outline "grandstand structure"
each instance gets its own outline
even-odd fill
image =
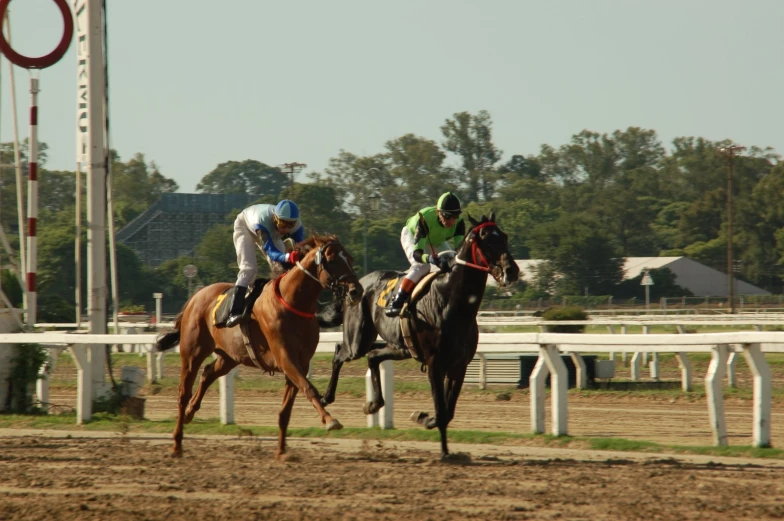
[[[208,229],[218,223],[231,222],[238,212],[249,205],[257,197],[247,194],[198,194],[164,193],[158,201],[123,228],[117,232],[116,240],[134,250],[145,265],[156,267],[167,260],[191,254]]]

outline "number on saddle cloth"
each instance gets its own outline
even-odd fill
[[[236,290],[236,286],[233,286],[221,293],[216,299],[213,309],[213,326],[220,328],[225,327],[227,321],[230,313],[233,297]]]
[[[393,297],[396,290],[400,282],[404,278],[401,276],[399,277],[393,278],[388,281],[384,289],[379,293],[377,301],[377,306],[382,307],[386,307],[389,299]]]

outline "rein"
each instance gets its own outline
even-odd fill
[[[323,245],[317,250],[314,263],[317,271],[317,275],[313,274],[298,261],[295,263],[296,267],[324,288],[329,289],[333,294],[339,298],[344,298],[348,290],[342,281],[350,276],[347,274],[337,278],[332,275],[325,265],[326,261],[323,251],[330,244]],[[275,296],[287,310],[299,316],[306,318],[311,318],[315,317],[315,313],[310,313],[301,311],[295,308],[284,300],[280,292],[279,285],[281,279],[289,272],[285,272],[284,274],[274,280],[274,286]],[[327,272],[328,278],[328,283],[326,284],[320,280],[319,275],[322,270]],[[351,267],[341,251],[340,256],[346,263],[350,270]]]
[[[471,232],[473,239],[471,246],[472,262],[464,261],[456,257],[455,262],[459,264],[489,273],[492,272],[492,268],[476,242],[475,237],[476,237],[475,233],[480,229],[489,226],[496,226],[495,222],[490,221],[477,225]]]

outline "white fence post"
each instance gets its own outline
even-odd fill
[[[239,367],[236,367],[227,374],[219,378],[220,402],[219,406],[221,423],[224,425],[235,424],[235,413],[234,409],[235,403],[234,397],[235,383],[235,378],[238,373]]]
[[[712,353],[712,357],[705,380],[706,392],[708,400],[709,414],[710,421],[716,446],[724,446],[728,445],[724,407],[722,383],[724,374],[726,370],[726,364],[728,357],[728,345],[722,344],[714,347]]]
[[[74,358],[77,368],[77,424],[81,424],[91,419],[92,407],[92,375],[88,353],[88,346],[84,344],[77,344],[69,346],[69,350]]]
[[[567,405],[568,375],[566,367],[561,357],[560,353],[555,345],[545,345],[540,347],[540,352],[544,358],[550,372],[551,380],[552,433],[556,436],[568,435],[568,416]]]
[[[727,362],[727,382],[729,387],[734,388],[737,386],[736,373],[736,368],[737,354],[734,350],[729,353],[729,356]]]
[[[753,397],[754,401],[753,416],[753,446],[758,447],[770,447],[770,434],[772,391],[771,372],[759,344],[743,344],[743,354],[753,374],[754,388]]]
[[[676,354],[679,365],[681,371],[682,389],[685,392],[690,392],[693,387],[692,383],[693,379],[691,365],[686,353],[680,352]]]
[[[380,376],[382,387],[382,394],[384,398],[385,405],[379,411],[377,415],[379,422],[380,429],[394,429],[394,366],[392,360],[386,360],[380,364]]]
[[[587,369],[583,357],[578,353],[570,353],[570,356],[575,366],[576,376],[576,381],[575,386],[579,389],[587,389],[588,387]]]
[[[371,373],[369,367],[366,373],[365,379],[366,387],[366,398],[368,402],[375,400],[375,394],[373,389]],[[378,412],[371,414],[367,415],[367,427],[370,428],[379,427],[379,417]]]
[[[541,434],[545,432],[545,383],[549,370],[544,357],[541,353],[529,378],[531,427],[533,432],[537,434]]]

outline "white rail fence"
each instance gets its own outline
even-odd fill
[[[545,431],[545,379],[551,374],[552,435],[568,435],[567,370],[561,358],[562,353],[571,355],[576,365],[578,382],[585,381],[585,368],[580,353],[634,353],[640,361],[640,352],[677,354],[680,363],[684,388],[691,385],[691,368],[686,353],[710,353],[712,358],[705,380],[709,414],[715,445],[727,445],[727,434],[724,411],[722,382],[731,356],[741,352],[753,373],[753,445],[757,447],[769,446],[772,397],[772,377],[763,353],[784,353],[784,332],[743,331],[739,332],[695,334],[631,334],[625,335],[603,334],[580,335],[549,333],[480,333],[478,353],[482,355],[490,353],[537,353],[539,358],[530,378],[531,430],[537,434]],[[62,349],[65,345],[73,356],[77,367],[77,423],[88,421],[92,414],[92,370],[89,357],[92,349],[101,349],[108,344],[127,344],[145,346],[148,353],[148,370],[162,374],[161,354],[154,353],[148,348],[155,342],[155,334],[122,335],[93,335],[50,332],[0,334],[0,344],[34,343]],[[377,424],[384,428],[392,428],[393,397],[392,362],[385,362],[382,366],[383,387],[387,404],[378,414],[376,419],[368,417],[369,426]],[[233,394],[235,370],[219,380],[221,422],[234,423],[234,398]],[[334,343],[342,338],[340,332],[321,333],[317,352],[334,353]],[[46,402],[41,392],[47,386],[45,376],[39,383],[39,400]]]

